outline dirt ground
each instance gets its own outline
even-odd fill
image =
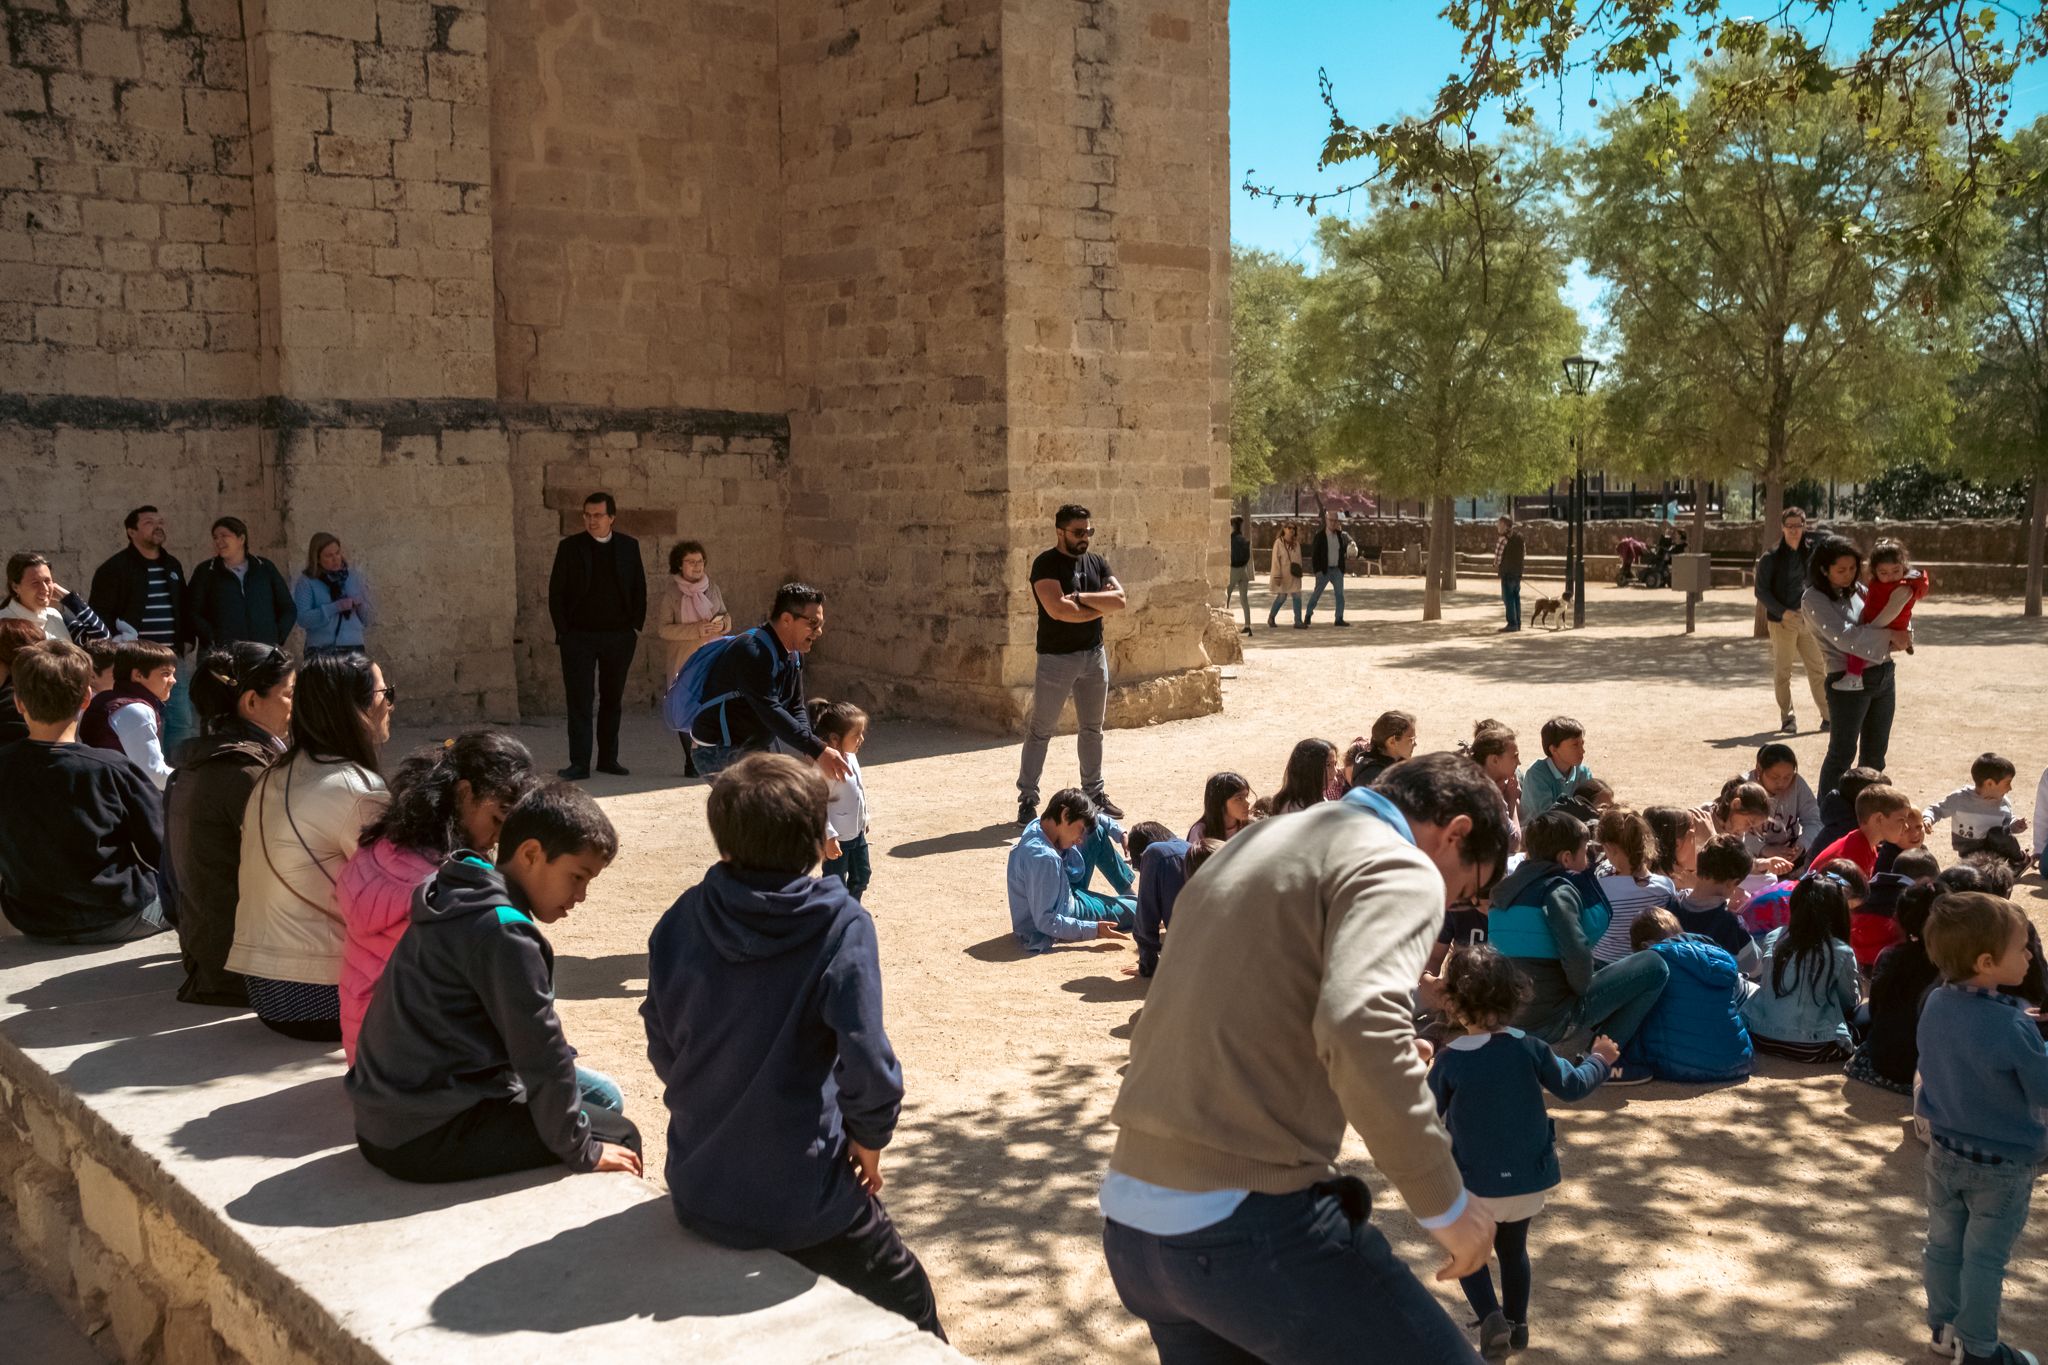
[[[890,1034],[904,1064],[909,1095],[896,1141],[885,1154],[886,1202],[930,1270],[953,1342],[989,1361],[1149,1361],[1145,1332],[1118,1303],[1101,1255],[1095,1190],[1114,1136],[1107,1122],[1144,988],[1117,971],[1133,958],[1128,945],[1089,944],[1024,958],[1010,937],[1003,885],[1018,746],[937,727],[882,723],[862,756],[874,811],[875,877],[866,901],[879,924]],[[1709,1088],[1664,1085],[1605,1092],[1556,1110],[1566,1181],[1536,1225],[1532,1362],[1690,1361],[1872,1362],[1920,1359],[1921,1156],[1901,1098],[1846,1082],[1837,1071],[1763,1059],[1749,1083]],[[1222,714],[1108,736],[1108,788],[1130,817],[1188,826],[1208,772],[1233,767],[1269,792],[1294,741],[1317,734],[1345,744],[1389,706],[1419,714],[1423,750],[1452,746],[1483,715],[1513,724],[1529,760],[1543,719],[1568,712],[1589,726],[1589,763],[1629,803],[1707,799],[1774,733],[1767,646],[1751,639],[1748,597],[1721,591],[1703,603],[1699,635],[1682,635],[1682,600],[1673,594],[1594,588],[1585,631],[1495,636],[1499,605],[1484,580],[1452,598],[1445,621],[1421,623],[1416,579],[1354,581],[1347,630],[1265,631],[1262,602],[1245,662],[1227,671]],[[704,783],[683,781],[676,742],[649,716],[632,719],[624,754],[635,775],[592,783],[622,833],[622,857],[554,936],[563,1016],[586,1061],[617,1076],[649,1139],[650,1172],[658,1172],[664,1121],[636,1010],[645,988],[645,941],[656,918],[715,858],[703,817]],[[1966,782],[1971,758],[1993,748],[2019,763],[2015,805],[2027,804],[2048,756],[2048,627],[2020,617],[2016,603],[1933,597],[1918,612],[1920,652],[1903,662],[1890,773],[1922,801]],[[2048,1350],[2048,1212],[2038,1211],[2007,1275],[2007,1339]],[[1417,1269],[1433,1270],[1437,1255],[1352,1139],[1346,1157],[1373,1181],[1378,1222]],[[1802,769],[1815,773],[1825,750],[1802,679],[1795,678]],[[558,725],[521,732],[550,770],[565,759]],[[1074,780],[1073,741],[1053,744],[1046,787]],[[2014,895],[2045,926],[2048,895],[2031,875]],[[1453,1284],[1437,1288],[1460,1322],[1469,1316]]]

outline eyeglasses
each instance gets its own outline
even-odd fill
[[[390,704],[395,705],[399,699],[398,689],[394,684],[373,690],[373,697],[380,696],[384,697]]]
[[[797,619],[814,631],[822,631],[824,627],[824,619],[822,615],[801,615]]]

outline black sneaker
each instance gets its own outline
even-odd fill
[[[1020,798],[1016,823],[1021,827],[1027,826],[1037,819],[1037,813],[1031,800]]]
[[[1353,623],[1343,620],[1337,620],[1333,622],[1334,627],[1345,628],[1350,627]]]
[[[587,781],[591,774],[588,768],[573,764],[558,770],[558,776],[563,779],[571,781]]]
[[[1823,717],[1819,724],[1819,732],[1828,734],[1831,730],[1831,723],[1829,719]]]
[[[1511,1322],[1511,1332],[1510,1343],[1514,1350],[1527,1350],[1529,1343],[1529,1331],[1528,1324],[1524,1322]]]
[[[1093,795],[1093,800],[1099,812],[1108,816],[1113,820],[1122,820],[1125,816],[1123,809],[1118,806],[1104,793],[1098,792]]]
[[[629,776],[631,771],[615,760],[609,763],[601,762],[596,765],[596,771],[604,774],[618,776]]]

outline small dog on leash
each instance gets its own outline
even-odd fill
[[[1538,595],[1535,600],[1531,620],[1531,626],[1541,626],[1547,617],[1551,618],[1553,630],[1561,628],[1563,623],[1562,614],[1563,598]]]

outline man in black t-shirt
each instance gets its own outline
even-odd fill
[[[1020,764],[1018,825],[1028,825],[1038,817],[1038,788],[1048,746],[1069,695],[1074,699],[1078,725],[1078,749],[1083,788],[1102,812],[1118,820],[1124,813],[1105,797],[1102,771],[1103,729],[1108,689],[1108,671],[1101,618],[1126,608],[1125,594],[1103,557],[1088,552],[1093,533],[1090,511],[1070,503],[1061,507],[1055,515],[1056,545],[1034,559],[1029,578],[1037,612],[1037,666],[1029,725]]]

